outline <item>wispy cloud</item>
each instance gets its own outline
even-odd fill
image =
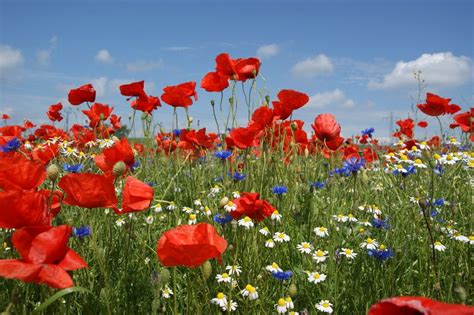
[[[259,47],[257,50],[257,56],[261,57],[262,58],[267,58],[275,56],[279,54],[280,50],[280,49],[279,45],[275,44],[267,44],[269,45],[264,45]]]
[[[192,50],[194,48],[187,46],[172,46],[168,47],[164,47],[163,50],[170,51],[179,52]]]
[[[49,47],[46,49],[42,49],[37,51],[36,55],[36,59],[39,64],[44,66],[49,65],[51,57],[56,47],[58,41],[58,37],[56,35],[49,39]]]
[[[293,66],[291,70],[294,76],[302,78],[312,78],[318,75],[332,73],[334,69],[334,66],[330,58],[323,54],[318,55],[313,57],[308,58],[297,63]]]
[[[329,106],[334,107],[351,108],[355,107],[355,102],[351,99],[347,97],[343,91],[339,89],[334,90],[325,92],[318,93],[310,97],[310,100],[306,106],[306,107],[311,108],[324,108]]]
[[[22,64],[24,59],[21,50],[15,48],[7,45],[0,45],[0,82],[8,82],[16,79],[14,78],[19,78],[18,67]]]
[[[128,63],[126,66],[128,71],[131,72],[145,72],[158,69],[162,67],[163,65],[163,61],[161,60],[157,60],[159,61],[139,61],[131,63]]]
[[[98,51],[95,57],[95,60],[99,62],[106,63],[113,63],[114,60],[110,52],[106,49],[102,49]]]

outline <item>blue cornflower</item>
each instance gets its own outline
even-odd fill
[[[239,172],[235,172],[232,177],[236,181],[240,181],[244,180],[247,176],[248,175]]]
[[[416,171],[416,170],[415,166],[411,165],[408,165],[403,168],[400,169],[398,168],[393,171],[392,174],[397,175],[401,175],[404,177],[406,177],[410,175],[410,174],[414,174]]]
[[[348,177],[349,176],[351,175],[351,172],[347,169],[344,167],[340,168],[337,168],[330,172],[329,175],[332,176],[335,174],[336,174]]]
[[[72,165],[74,164],[67,164],[67,163],[63,165],[63,169],[68,172],[73,173],[77,173],[83,168],[83,164],[78,164]]]
[[[130,168],[130,169],[132,172],[141,165],[140,161],[135,161],[135,162]]]
[[[272,192],[277,195],[280,196],[286,193],[287,193],[288,190],[286,186],[275,186],[272,188]]]
[[[362,157],[361,159],[354,157],[348,159],[344,162],[343,167],[344,168],[354,174],[355,174],[365,165],[365,161]]]
[[[173,133],[176,137],[179,137],[181,133],[181,130],[179,129],[175,129],[174,128]]]
[[[384,249],[378,248],[380,249],[372,249],[368,250],[368,255],[377,259],[382,262],[394,256],[393,250],[389,247],[388,247]]]
[[[286,280],[292,277],[293,273],[292,271],[275,271],[277,272],[272,272],[272,276],[277,279],[280,280]]]
[[[361,131],[363,135],[367,135],[368,137],[372,138],[372,132],[373,134],[375,130],[372,126],[371,128],[368,128]]]
[[[232,215],[228,214],[218,214],[214,215],[213,219],[215,222],[223,225],[224,224],[231,222],[233,219]]]
[[[310,183],[310,188],[314,188],[321,189],[325,187],[325,182],[324,182],[315,181]]]
[[[221,160],[225,160],[231,156],[232,156],[232,151],[226,150],[222,150],[224,151],[216,151],[214,154],[215,157],[221,159]]]
[[[82,226],[78,228],[74,227],[73,228],[73,235],[80,238],[86,237],[91,235],[91,228],[88,226]]]
[[[440,206],[438,207],[444,206],[445,202],[443,198],[438,199],[434,200],[433,205],[434,206]]]
[[[444,172],[445,174],[445,171],[441,164],[437,163],[437,164],[433,170],[435,173],[436,174],[439,176],[441,176]]]
[[[373,218],[371,221],[372,226],[376,228],[383,229],[389,229],[390,227],[389,223],[388,222],[388,218],[384,220],[382,219],[377,218]]]
[[[10,152],[15,151],[20,148],[21,144],[20,140],[18,138],[14,138],[6,143],[5,145],[1,146],[0,147],[0,152],[4,152],[6,153]]]

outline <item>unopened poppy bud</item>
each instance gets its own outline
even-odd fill
[[[100,115],[100,120],[104,120],[105,118],[104,114],[102,112]]]
[[[293,283],[289,286],[288,290],[288,294],[292,297],[296,296],[297,292],[297,286]]]
[[[191,115],[188,119],[188,122],[191,123],[193,122],[193,118]]]
[[[211,100],[210,104],[211,102],[211,106],[214,106],[215,104],[214,100]]]
[[[228,204],[229,200],[229,198],[228,197],[224,197],[220,200],[219,205],[221,207],[223,207]]]
[[[427,207],[427,203],[426,200],[422,199],[421,198],[418,202],[421,208],[425,209]]]
[[[230,97],[229,100],[229,102],[232,106],[233,102],[233,97]]]
[[[291,124],[291,128],[294,132],[298,127],[298,124],[296,122],[292,122]]]
[[[266,95],[265,98],[266,103],[269,104],[270,102],[270,96],[268,95]]]
[[[170,271],[167,269],[165,268],[161,270],[160,275],[160,279],[162,283],[163,284],[167,284],[169,282],[170,278]]]
[[[118,161],[113,167],[113,172],[116,177],[120,176],[126,172],[127,168],[124,162],[122,161]]]
[[[211,276],[212,272],[212,266],[210,262],[208,261],[206,261],[201,267],[201,271],[204,279],[207,280]]]
[[[59,174],[59,168],[54,164],[52,164],[48,166],[46,170],[48,180],[54,181],[58,178]]]

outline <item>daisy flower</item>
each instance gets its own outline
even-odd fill
[[[240,198],[240,192],[239,191],[236,191],[232,192],[232,194],[233,198],[238,199],[236,198]]]
[[[367,238],[364,242],[360,244],[360,247],[363,248],[370,250],[378,249],[377,248],[379,244],[376,240],[371,238]]]
[[[152,224],[154,221],[154,217],[151,215],[150,215],[145,218],[145,222],[148,224]]]
[[[272,273],[277,272],[281,272],[283,271],[279,266],[277,263],[274,262],[270,265],[266,266],[266,270]]]
[[[182,208],[182,211],[186,213],[186,214],[190,214],[194,212],[194,210],[192,208],[188,207],[186,207],[186,206]]]
[[[442,242],[436,241],[433,246],[435,250],[443,252],[444,250],[445,252],[446,247],[441,243]]]
[[[269,229],[267,228],[269,227],[264,227],[260,229],[259,232],[261,234],[265,236],[269,235],[270,233]]]
[[[328,230],[327,228],[323,227],[317,227],[313,230],[316,235],[322,238],[323,238],[329,235]]]
[[[192,213],[190,215],[189,213],[188,222],[189,225],[196,224],[197,220],[197,215]]]
[[[306,242],[303,242],[297,245],[298,252],[299,250],[302,253],[310,254],[312,249],[312,245],[310,243]]]
[[[224,207],[224,208],[227,212],[231,212],[236,210],[237,209],[237,205],[231,201],[229,201]]]
[[[333,311],[332,306],[334,305],[327,300],[322,300],[317,304],[315,306],[319,311],[327,313],[332,313]]]
[[[317,272],[310,272],[312,273],[308,273],[308,282],[316,284],[322,282],[326,279],[326,275],[325,274],[321,274]]]
[[[289,310],[294,308],[294,304],[291,297],[289,296],[288,295],[285,299],[286,305],[288,309]]]
[[[210,197],[214,197],[218,194],[220,193],[221,189],[218,185],[216,185],[210,189],[210,193],[207,195]]]
[[[357,218],[356,218],[351,214],[350,214],[346,217],[348,217],[348,221],[351,222],[356,222],[358,221]]]
[[[459,232],[455,232],[452,236],[455,240],[463,242],[470,242],[469,238],[465,236],[460,234]]]
[[[273,239],[268,239],[265,243],[265,247],[269,248],[273,248],[275,245],[275,241],[274,243]]]
[[[242,291],[241,289],[241,293],[244,297],[248,297],[250,301],[251,300],[254,300],[258,298],[258,295],[257,288],[249,284],[247,284],[245,288]]]
[[[239,220],[238,223],[239,226],[242,226],[246,228],[246,229],[250,229],[250,228],[254,227],[254,224],[251,218],[247,216],[243,217],[245,218]]]
[[[469,239],[469,241],[470,245],[474,245],[474,235],[470,235],[468,239]]]
[[[151,207],[154,211],[155,212],[157,213],[162,212],[162,208],[161,204],[158,203],[156,204]]]
[[[287,312],[287,306],[286,302],[284,298],[280,298],[275,306],[278,314],[283,314]]]
[[[281,218],[282,216],[279,212],[278,210],[274,210],[272,214],[271,213],[271,218],[272,220],[276,220],[277,222],[281,222]]]
[[[177,208],[174,202],[170,202],[170,203],[166,208],[167,210],[172,211],[176,209]]]
[[[167,286],[165,286],[162,290],[162,294],[163,298],[168,299],[173,295],[173,291]]]
[[[421,159],[415,159],[414,163],[412,164],[416,167],[423,168],[427,168],[427,166],[423,163]]]
[[[121,218],[118,218],[115,222],[118,227],[121,227],[126,223],[124,219],[120,217]]]
[[[229,302],[224,305],[221,305],[221,309],[224,311],[229,311],[231,312],[236,310],[238,305],[237,303],[232,300],[229,301]]]
[[[235,273],[238,277],[240,275],[241,271],[241,267],[238,265],[228,265],[230,266],[226,266],[226,270],[227,270],[229,275],[234,275]]]
[[[231,283],[232,279],[229,275],[228,273],[224,273],[220,274],[217,274],[216,277],[218,283],[224,282],[225,283]]]
[[[204,209],[204,213],[206,216],[210,216],[212,213],[212,211],[208,208],[210,207],[205,206]]]
[[[328,257],[328,251],[323,251],[319,249],[313,253],[313,258],[317,263],[321,263],[325,261]]]
[[[344,255],[345,256],[350,259],[354,259],[357,255],[357,253],[356,253],[351,249],[346,248],[342,248],[340,252],[340,254]]]
[[[276,232],[273,237],[274,241],[277,242],[286,242],[290,241],[290,237],[286,234],[283,232]]]
[[[215,298],[211,299],[211,303],[218,305],[221,307],[226,306],[227,304],[227,298],[225,294],[221,292],[219,292]]]
[[[337,221],[335,222],[343,222],[343,223],[348,221],[348,217],[344,215],[340,214],[336,215],[333,215],[333,219]]]

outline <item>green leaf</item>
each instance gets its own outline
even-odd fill
[[[57,292],[37,307],[33,312],[33,314],[36,314],[44,310],[58,299],[62,297],[71,293],[78,292],[82,292],[89,293],[93,296],[94,296],[92,292],[89,290],[83,287],[77,286],[73,287],[72,287],[61,290]]]

